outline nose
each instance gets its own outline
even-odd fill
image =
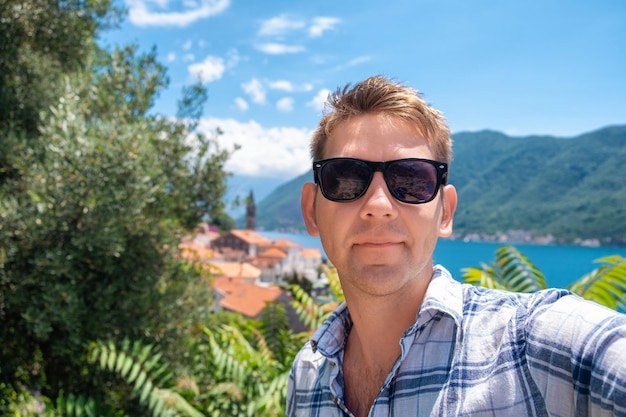
[[[361,209],[361,217],[365,219],[378,218],[387,218],[389,219],[397,217],[397,203],[389,190],[381,172],[375,172],[372,180],[367,190],[366,194],[362,197],[363,201]]]

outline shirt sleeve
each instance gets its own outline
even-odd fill
[[[626,416],[626,316],[593,302],[584,300],[575,295],[563,295],[555,291],[537,295],[528,310],[527,321],[525,325],[526,355],[531,376],[543,394],[548,411],[554,415],[569,415],[573,407],[578,415],[598,416],[615,415]]]
[[[286,403],[286,417],[295,417],[295,379],[294,375],[295,369],[295,363],[291,369],[289,374],[287,386]]]

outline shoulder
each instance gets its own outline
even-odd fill
[[[503,290],[485,288],[472,285],[459,283],[462,289],[463,297],[463,305],[464,315],[473,314],[498,312],[504,315],[508,312],[518,314],[529,315],[538,311],[551,308],[556,305],[561,299],[566,298],[573,299],[575,303],[584,301],[579,297],[568,291],[563,289],[547,289],[532,293],[520,293]]]
[[[563,289],[548,289],[532,293],[513,293],[464,285],[464,309],[463,318],[464,328],[472,333],[494,333],[509,332],[510,336],[527,347],[527,354],[543,357],[557,353],[572,357],[582,357],[592,354],[596,362],[602,350],[606,349],[607,355],[611,357],[619,352],[626,351],[626,315],[622,314]]]
[[[462,321],[463,332],[467,336],[476,336],[482,339],[488,335],[495,339],[493,344],[503,336],[516,343],[551,346],[561,345],[566,348],[581,342],[575,340],[574,335],[587,334],[600,328],[603,320],[613,318],[619,322],[626,317],[616,312],[589,301],[584,300],[571,292],[561,289],[548,289],[532,293],[519,293],[490,289],[464,284],[459,284],[462,288],[463,298]],[[554,335],[560,334],[563,340],[555,341]]]
[[[574,294],[569,293],[559,297],[554,296],[549,293],[544,294],[538,293],[536,299],[527,306],[526,323],[528,338],[540,343],[551,345],[577,346],[583,350],[587,344],[605,344],[610,339],[614,339],[620,343],[626,348],[626,315],[617,312],[592,301],[585,300]]]

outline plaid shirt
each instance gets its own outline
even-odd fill
[[[508,293],[454,282],[447,269],[437,266],[416,321],[405,333],[400,341],[401,354],[388,375],[370,410],[369,417],[398,416],[626,416],[626,316],[582,299],[563,290],[547,290],[532,294]],[[290,373],[287,397],[287,416],[353,416],[344,406],[343,351],[352,323],[346,305],[342,303],[298,354]]]

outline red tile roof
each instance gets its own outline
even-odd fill
[[[211,269],[215,276],[230,278],[241,278],[249,280],[255,280],[261,276],[261,270],[246,262],[216,262],[211,264]]]
[[[214,280],[214,286],[218,291],[222,292],[225,296],[220,302],[221,307],[236,312],[240,313],[252,318],[257,317],[261,312],[267,303],[275,301],[282,294],[282,290],[276,286],[262,287],[238,278],[216,277]]]
[[[295,248],[300,247],[300,245],[296,243],[285,238],[276,239],[273,243],[274,246],[281,248]]]
[[[273,248],[268,249],[257,255],[258,258],[268,258],[283,259],[287,257],[287,255],[281,250],[277,248],[273,247]]]
[[[251,244],[255,244],[261,246],[271,246],[272,242],[268,239],[259,234],[252,230],[246,229],[245,230],[239,229],[232,229],[230,233],[243,240]]]
[[[300,251],[300,252],[303,257],[310,258],[321,258],[321,250],[317,248],[305,248]]]
[[[180,255],[181,258],[191,261],[196,260],[205,260],[210,259],[216,257],[216,253],[214,250],[210,249],[203,245],[196,244],[192,242],[182,243],[178,245],[179,249],[181,250]]]

